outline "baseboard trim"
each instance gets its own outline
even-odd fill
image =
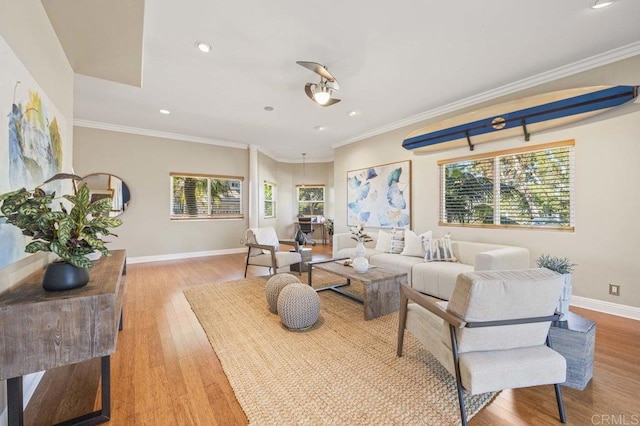
[[[577,296],[571,296],[571,305],[574,306],[587,309],[636,320],[640,320],[640,308],[626,305]]]
[[[150,256],[130,257],[127,258],[127,263],[130,264],[166,261],[184,259],[192,258],[230,254],[244,253],[248,250],[245,248],[236,248],[232,249],[228,249],[205,251],[196,252],[176,253],[171,254]]]

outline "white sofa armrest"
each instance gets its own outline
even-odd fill
[[[351,238],[352,234],[349,232],[346,233],[337,233],[333,235],[333,243],[332,256],[337,258],[337,252],[342,249],[349,248],[355,248],[358,242]],[[365,247],[370,248],[376,247],[377,233],[367,232],[367,233],[372,239],[372,241],[364,243]]]
[[[527,269],[530,268],[529,251],[528,249],[520,247],[506,247],[478,253],[475,257],[474,271],[497,270]]]

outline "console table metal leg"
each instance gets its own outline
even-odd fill
[[[24,424],[23,415],[23,385],[22,376],[7,379],[7,382],[8,425],[9,426],[21,426]]]
[[[87,426],[99,424],[107,422],[110,420],[111,410],[110,385],[110,356],[106,355],[101,358],[101,409],[60,423],[54,426]]]

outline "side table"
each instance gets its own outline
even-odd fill
[[[563,385],[569,387],[583,390],[591,379],[593,374],[596,323],[569,311],[566,321],[561,321],[553,322],[550,328],[549,333],[553,349],[557,351],[564,356],[567,362],[567,380]]]
[[[294,264],[290,265],[290,270],[297,272],[307,272],[309,268],[308,264],[312,259],[312,248],[300,248],[299,252],[300,252],[302,260],[301,259],[302,265],[301,271],[299,264]],[[295,249],[289,250],[295,252]]]

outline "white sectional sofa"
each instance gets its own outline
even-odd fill
[[[452,250],[457,262],[447,262],[443,261],[425,262],[424,257],[388,253],[384,251],[376,250],[378,231],[367,233],[373,240],[365,244],[365,254],[371,265],[393,271],[408,273],[408,284],[417,291],[445,300],[449,300],[458,274],[464,272],[488,270],[523,269],[530,268],[529,250],[525,248],[493,244],[462,241],[451,241]],[[357,242],[351,238],[351,233],[340,233],[333,236],[333,257],[337,258],[348,257],[355,258],[355,249]],[[379,232],[389,232],[383,230]]]

